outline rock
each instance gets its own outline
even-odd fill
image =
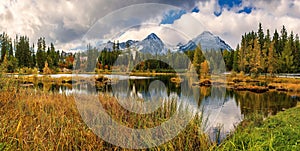
[[[210,80],[205,80],[202,82],[200,82],[200,86],[211,86],[211,84],[212,84]]]
[[[235,83],[239,83],[244,81],[240,79],[235,78],[237,79],[233,79],[234,84]]]
[[[278,88],[275,90],[280,91],[287,92],[288,90],[284,88]]]
[[[270,89],[276,89],[276,86],[270,85],[267,87]]]

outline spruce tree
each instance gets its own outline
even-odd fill
[[[238,56],[240,49],[239,51],[240,47],[239,49],[239,45],[238,43],[236,50],[234,51],[233,64],[233,71],[238,72],[238,67],[239,69],[238,65],[239,67],[238,62],[238,58],[239,60]]]
[[[38,46],[37,50],[36,59],[37,65],[40,71],[42,71],[44,67],[46,60],[46,55],[45,48],[46,50],[45,38],[39,38],[37,44],[37,48]]]
[[[261,62],[260,47],[259,43],[257,38],[256,38],[254,39],[253,40],[253,48],[251,53],[250,62],[249,61],[250,65],[250,72],[254,74],[255,76],[259,76],[258,75],[262,69]]]
[[[205,59],[202,52],[201,46],[199,43],[195,50],[193,60],[193,65],[195,69],[195,70],[199,75],[200,71],[200,66],[201,64]]]
[[[278,66],[278,58],[276,54],[275,45],[274,47],[275,43],[275,42],[274,39],[270,45],[268,56],[267,62],[268,72],[269,74],[270,72],[271,76],[275,75],[273,74],[276,73]]]

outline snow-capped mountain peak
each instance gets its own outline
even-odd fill
[[[198,44],[200,44],[203,51],[204,50],[232,50],[232,48],[224,41],[219,37],[215,35],[208,31],[205,31],[199,35],[185,44],[177,43],[176,48],[172,48],[164,43],[158,36],[154,33],[149,34],[146,38],[141,41],[139,41],[129,40],[125,42],[119,43],[119,48],[120,50],[124,50],[128,47],[127,46],[139,48],[138,50],[141,52],[145,53],[149,53],[154,55],[157,54],[166,54],[168,49],[172,50],[172,52],[176,51],[180,51],[195,50]],[[109,41],[109,42],[102,44],[98,47],[102,51],[104,47],[108,50],[112,50],[113,48],[113,42]]]
[[[194,50],[197,46],[199,43],[201,46],[202,50],[232,50],[232,48],[219,37],[215,35],[208,31],[205,31],[198,36],[192,40],[187,43],[188,44],[183,45],[180,47],[180,51]]]
[[[151,34],[147,36],[144,40],[151,40],[149,39],[156,40],[160,40],[161,42],[161,40],[155,33],[151,33]]]
[[[166,52],[165,48],[165,44],[163,42],[156,34],[152,33],[145,38],[145,39],[138,43],[136,44],[143,47],[142,48],[140,51],[144,53],[149,53],[154,55],[155,54],[162,54]]]

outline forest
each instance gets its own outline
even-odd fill
[[[74,56],[73,54],[64,52],[65,51],[60,51],[56,50],[54,44],[52,43],[47,47],[44,37],[39,38],[37,42],[37,48],[35,52],[35,44],[30,45],[30,39],[26,36],[16,36],[14,40],[10,37],[4,32],[0,36],[1,55],[0,62],[1,66],[1,70],[7,73],[21,73],[28,74],[37,73],[38,71],[43,72],[44,69],[46,69],[48,73],[54,73],[60,71],[58,70],[64,68],[69,69],[73,69]]]
[[[267,29],[265,34],[261,23],[259,23],[259,27],[257,32],[252,31],[243,35],[240,43],[237,47],[235,51],[232,52],[224,51],[223,54],[227,70],[232,70],[237,72],[241,71],[245,73],[257,74],[266,73],[274,74],[279,73],[300,73],[300,47],[299,36],[297,33],[295,36],[292,30],[289,35],[287,30],[284,25],[279,34],[276,28],[274,32],[272,38],[269,29]]]
[[[39,38],[36,44],[36,49],[34,43],[30,44],[28,36],[16,36],[14,40],[5,33],[0,34],[1,54],[0,62],[2,70],[8,73],[18,72],[31,73],[32,71],[38,71],[43,72],[45,68],[47,72],[56,73],[65,69],[73,70],[73,64],[75,65],[74,69],[78,70],[82,69],[86,72],[91,72],[105,70],[112,70],[115,62],[118,58],[124,61],[121,63],[128,66],[116,67],[121,71],[125,71],[121,68],[131,67],[135,71],[175,72],[169,65],[163,62],[157,61],[164,57],[171,60],[170,64],[175,68],[184,70],[189,68],[188,62],[182,57],[182,52],[170,52],[170,49],[165,55],[156,56],[157,60],[143,60],[143,58],[152,54],[136,53],[136,59],[140,64],[133,64],[129,55],[122,54],[129,54],[135,49],[127,45],[125,50],[120,50],[118,43],[114,43],[112,52],[106,49],[100,51],[95,47],[88,45],[85,52],[80,52],[72,54],[56,50],[53,43],[46,47],[45,37]],[[271,37],[270,29],[264,31],[260,22],[257,30],[242,35],[241,41],[235,50],[220,50],[225,63],[226,71],[241,72],[251,74],[255,76],[268,73],[272,75],[280,73],[300,73],[300,49],[299,34],[294,35],[293,30],[289,34],[284,25],[279,33],[276,29]],[[206,74],[220,68],[216,67],[221,63],[222,58],[211,60],[204,56],[217,56],[216,50],[202,51],[200,43],[195,50],[189,50],[184,52],[194,66],[197,72]]]

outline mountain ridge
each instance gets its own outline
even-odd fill
[[[209,31],[204,31],[199,35],[191,40],[185,44],[179,43],[176,46],[176,48],[171,48],[166,46],[162,40],[154,33],[150,33],[147,37],[140,41],[134,40],[128,40],[124,42],[119,43],[119,49],[121,50],[125,50],[127,46],[134,47],[138,48],[138,51],[145,53],[156,54],[165,54],[168,50],[168,49],[177,51],[184,52],[188,50],[195,50],[198,44],[202,44],[201,45],[202,50],[225,50],[225,49],[230,51],[233,50],[227,43],[218,36],[215,35]],[[102,50],[105,48],[110,51],[114,50],[113,49],[113,42],[109,41],[109,42],[103,44],[98,47]]]

